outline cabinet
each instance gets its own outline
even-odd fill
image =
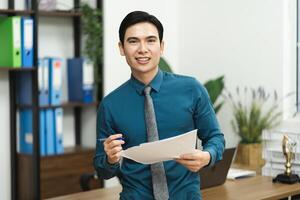
[[[11,194],[13,200],[20,199],[39,199],[77,192],[81,191],[79,181],[81,173],[88,172],[93,172],[92,159],[94,153],[94,149],[84,148],[81,145],[81,111],[87,107],[97,107],[98,103],[96,102],[90,104],[76,103],[64,103],[59,106],[39,106],[38,95],[38,74],[37,70],[38,60],[38,39],[39,17],[53,17],[58,19],[63,18],[72,18],[73,28],[74,52],[74,57],[79,57],[81,50],[81,31],[80,20],[81,14],[78,10],[70,11],[38,11],[38,0],[31,0],[31,10],[14,10],[14,0],[8,0],[8,9],[0,9],[0,15],[12,16],[16,15],[21,16],[30,16],[34,19],[33,30],[34,68],[12,68],[9,66],[0,66],[0,73],[7,70],[9,74],[9,89],[10,111],[11,169]],[[52,156],[40,156],[39,145],[39,112],[43,109],[54,108],[61,107],[65,109],[74,109],[74,114],[75,146],[71,148],[65,149],[64,154]],[[28,108],[32,110],[33,116],[32,124],[33,130],[33,153],[30,155],[17,152],[17,110],[21,108]],[[16,99],[16,80],[19,74],[27,72],[31,74],[32,80],[32,105],[18,105]],[[74,7],[79,8],[80,0],[74,0]],[[101,9],[101,1],[97,0],[97,7]],[[99,187],[102,187],[103,182],[99,180]]]

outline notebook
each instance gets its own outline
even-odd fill
[[[200,175],[200,188],[202,189],[211,187],[223,184],[226,180],[227,175],[234,156],[235,150],[237,148],[228,148],[227,150],[226,148],[223,154],[223,159],[217,163],[212,167],[208,167],[201,169],[199,173]]]

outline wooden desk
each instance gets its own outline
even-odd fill
[[[300,194],[300,184],[298,183],[291,185],[276,183],[272,183],[272,177],[257,176],[255,177],[248,178],[232,181],[228,179],[224,185],[218,186],[202,190],[203,200],[241,200],[239,199],[248,200],[275,200],[293,195]],[[94,190],[65,196],[55,198],[51,198],[51,200],[82,200],[80,199],[89,200],[97,200],[101,198],[101,200],[115,200],[119,199],[119,192],[121,191],[121,187],[114,187],[116,188],[111,188]]]

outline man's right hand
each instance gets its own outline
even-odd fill
[[[118,138],[122,138],[122,134],[116,134],[112,135],[105,140],[103,144],[104,144],[104,149],[107,155],[107,160],[109,164],[114,164],[120,161],[121,156],[122,146],[121,145],[125,143],[124,140],[118,140]]]

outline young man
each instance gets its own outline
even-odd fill
[[[163,26],[157,18],[143,11],[135,11],[127,15],[123,20],[119,29],[119,47],[121,55],[125,57],[127,62],[131,69],[132,74],[130,79],[103,99],[99,108],[97,126],[97,142],[94,160],[94,166],[99,176],[106,179],[116,176],[120,179],[123,189],[120,195],[120,199],[133,200],[168,200],[201,200],[200,189],[200,182],[198,172],[203,166],[212,166],[217,161],[221,159],[224,148],[224,137],[220,130],[214,111],[205,88],[195,78],[163,72],[157,67],[164,49],[163,34]],[[183,155],[178,159],[150,165],[144,165],[125,158],[120,166],[120,154],[121,150],[150,141],[172,137],[198,128],[198,136],[202,141],[203,151],[196,149],[195,153]],[[103,142],[98,139],[108,138]]]

